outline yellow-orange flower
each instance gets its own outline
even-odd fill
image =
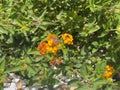
[[[106,70],[104,74],[103,75],[104,78],[109,79],[107,78],[112,78],[112,76],[114,72],[114,70],[112,66],[107,65],[106,68]]]
[[[49,34],[47,37],[47,41],[49,46],[55,46],[61,44],[61,40],[58,39],[55,34]]]
[[[38,45],[37,50],[39,50],[41,55],[45,55],[47,52],[47,43],[46,42],[42,42]]]
[[[49,46],[53,46],[54,44],[54,40],[57,39],[56,35],[54,34],[49,34],[47,37],[47,41]]]
[[[62,38],[63,38],[65,44],[69,44],[70,45],[71,44],[72,46],[73,42],[73,38],[71,34],[64,33],[66,34],[62,34]]]
[[[57,51],[58,50],[60,49],[61,40],[58,39],[55,34],[49,34],[47,37],[48,46],[47,49],[49,52],[54,53],[55,56]]]
[[[48,52],[53,53],[55,56],[57,52],[59,50],[59,46],[55,46],[51,47],[53,46],[48,46],[47,48]]]

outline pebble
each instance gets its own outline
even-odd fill
[[[39,86],[40,87],[35,86],[37,87],[34,86],[26,87],[25,81],[20,78],[20,76],[13,74],[15,73],[10,73],[8,79],[6,83],[4,83],[4,90],[17,90],[19,86],[20,88],[21,86],[22,90],[49,90],[47,86],[43,86],[41,87]],[[55,77],[60,79],[60,81],[59,79],[60,83],[56,85],[55,84],[53,88],[55,89],[53,90],[62,90],[58,88],[60,87],[64,88],[62,87],[67,87],[68,89],[67,84],[67,83],[71,80],[67,77],[61,77],[62,76],[62,73],[61,73],[57,76],[60,76],[61,78],[58,77]],[[66,90],[65,88],[64,90]]]

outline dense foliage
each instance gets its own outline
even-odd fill
[[[51,89],[55,84],[59,83],[59,77],[66,76],[72,80],[68,83],[71,85],[75,85],[80,90],[89,90],[87,89],[97,90],[104,87],[107,90],[118,90],[119,82],[111,77],[120,71],[120,65],[119,61],[120,53],[120,1],[118,0],[1,0],[0,3],[0,77],[1,89],[4,82],[5,82],[7,77],[10,72],[13,72],[19,75],[25,80],[28,85],[48,85]],[[50,62],[55,54],[47,53],[47,55],[42,55],[39,53],[40,47],[37,51],[37,48],[40,42],[46,41],[49,34],[54,34],[58,38],[53,38],[52,41],[56,44],[63,43],[62,36],[60,36],[66,33],[72,35],[73,39],[73,44],[62,44],[61,50],[56,50],[55,58],[61,57],[62,61],[60,61],[59,65],[51,65]],[[79,81],[78,76],[81,76],[80,80]],[[58,76],[58,75],[62,73],[62,76]],[[107,69],[107,75],[105,73]]]

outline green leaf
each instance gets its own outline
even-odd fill
[[[15,66],[17,67],[7,68],[7,71],[6,69],[5,73],[16,72],[23,70],[22,67],[23,66]]]
[[[44,11],[40,17],[39,16],[40,21],[43,17],[44,19],[45,13],[46,15],[47,10],[44,10]]]
[[[60,20],[62,16],[63,12],[62,10],[56,17],[59,21]]]
[[[49,78],[46,80],[42,80],[41,83],[44,87],[44,85],[52,86],[59,83],[59,80],[53,78]],[[52,90],[54,89],[49,89]]]
[[[4,60],[0,62],[0,73],[3,73],[5,69],[5,60]]]
[[[20,27],[22,27],[22,25],[20,21],[16,19],[11,23]]]
[[[98,30],[100,28],[97,24],[96,26],[94,25],[89,27],[90,29],[88,33],[91,34]]]
[[[5,79],[6,79],[7,75],[8,74],[1,74],[0,77],[0,82]]]
[[[42,26],[41,24],[40,29],[45,30],[46,30],[47,27],[46,26]]]
[[[36,70],[31,66],[29,64],[27,70],[30,76],[32,76],[37,73]]]
[[[29,49],[27,52],[28,55],[40,55],[39,51],[35,50],[33,50]]]
[[[105,88],[105,90],[113,90],[113,88],[112,87],[109,87]],[[115,89],[114,88],[114,90],[115,90]]]
[[[73,79],[67,83],[69,84],[67,85],[74,86],[78,87],[83,85],[83,83],[78,79]]]
[[[2,84],[0,80],[0,90],[4,90],[4,87],[3,82]]]
[[[85,85],[80,86],[76,89],[74,90],[91,90],[91,88],[84,84]]]
[[[45,21],[43,21],[42,24],[43,25],[47,26],[48,25],[53,25],[53,23]]]
[[[8,40],[5,42],[9,44],[13,43],[13,36],[14,35],[10,34]]]
[[[89,6],[88,6],[93,13],[95,9],[95,7],[94,0],[88,0],[89,4]]]
[[[98,51],[96,48],[93,48],[92,51],[92,53],[94,53]]]
[[[5,60],[2,60],[0,63],[0,69],[4,69],[5,67]]]
[[[8,34],[8,31],[4,29],[1,27],[0,28],[0,34]]]
[[[92,45],[97,46],[98,46],[98,42],[96,41],[94,41],[93,40]]]
[[[96,63],[95,68],[95,70],[97,74],[101,74],[105,71],[106,61],[103,61]]]
[[[25,62],[30,64],[31,62],[32,64],[32,58],[27,56],[26,55]]]
[[[51,69],[48,73],[48,77],[50,77],[50,78],[56,73],[52,70]]]
[[[82,77],[87,78],[89,77],[89,74],[88,69],[85,63],[84,63],[80,70],[80,73]]]
[[[78,69],[82,67],[82,64],[78,63],[73,66]]]
[[[103,85],[107,84],[108,81],[104,79],[102,79],[95,81],[93,84],[93,86],[94,90],[96,90],[100,88],[102,88]]]
[[[85,46],[83,46],[81,50],[81,55],[84,55],[82,56],[86,55],[85,48]]]
[[[59,83],[59,80],[58,79],[50,78],[49,79],[49,84],[47,85],[54,85]]]

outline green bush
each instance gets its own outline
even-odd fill
[[[77,85],[79,90],[89,90],[87,89],[97,90],[105,86],[107,88],[104,90],[110,90],[114,89],[114,90],[118,88],[119,82],[115,82],[111,79],[106,79],[101,76],[104,74],[106,65],[111,65],[114,69],[114,75],[120,71],[119,57],[120,57],[120,25],[120,1],[118,0],[1,0],[0,3],[0,62],[0,80],[1,84],[6,81],[7,76],[11,71],[21,76],[25,80],[28,85],[48,85],[50,88],[58,82],[58,78],[55,77],[62,72],[62,76],[67,76],[72,80],[68,83]],[[57,69],[53,69],[54,65],[50,65],[49,63],[53,56],[53,54],[46,55],[44,56],[40,55],[39,51],[36,49],[39,43],[46,40],[46,38],[50,33],[56,35],[61,40],[61,34],[68,33],[72,35],[74,40],[72,45],[64,45],[61,50],[57,51],[57,57],[62,57],[63,63],[58,66]],[[77,78],[78,74],[83,80],[78,80]],[[84,82],[85,79],[88,82]],[[71,76],[74,75],[74,77]]]

